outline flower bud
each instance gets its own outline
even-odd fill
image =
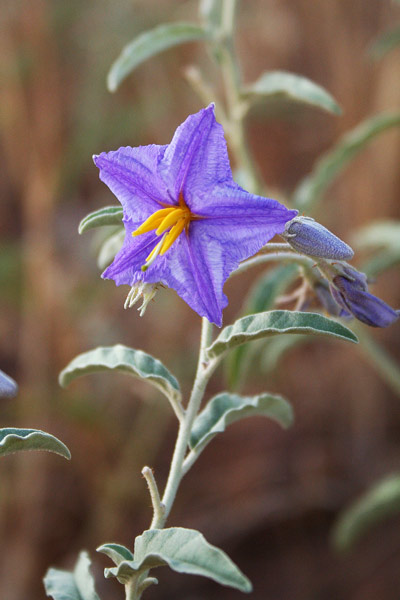
[[[351,259],[354,253],[350,246],[345,243],[323,226],[310,217],[303,217],[299,216],[286,223],[284,232],[281,234],[286,240],[295,250],[308,256],[326,259],[345,260]]]

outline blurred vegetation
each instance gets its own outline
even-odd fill
[[[165,477],[176,429],[168,407],[158,393],[117,376],[99,376],[79,381],[66,391],[58,388],[57,374],[73,356],[94,346],[122,343],[156,353],[187,387],[193,373],[200,319],[172,291],[163,290],[141,320],[135,310],[123,311],[126,290],[100,279],[96,263],[97,234],[77,235],[78,222],[90,211],[115,202],[91,162],[91,154],[125,145],[167,143],[185,117],[201,106],[182,74],[194,62],[213,73],[205,48],[196,43],[173,49],[139,67],[114,96],[105,89],[106,73],[122,47],[141,31],[170,20],[196,20],[197,1],[131,0],[84,2],[76,0],[4,0],[0,40],[3,88],[0,98],[1,131],[0,278],[1,285],[0,366],[21,385],[18,399],[1,401],[0,426],[38,427],[58,436],[71,448],[72,460],[69,464],[47,454],[11,456],[0,464],[0,527],[4,548],[0,562],[0,596],[9,600],[44,598],[41,578],[49,564],[70,567],[82,546],[92,553],[102,599],[114,599],[118,585],[102,579],[103,557],[93,555],[98,545],[111,538],[127,545],[147,526],[150,515],[149,499],[139,471],[145,463],[155,467],[160,483]],[[400,526],[381,525],[349,559],[336,559],[329,546],[329,532],[338,511],[380,477],[398,469],[400,457],[400,400],[351,347],[319,340],[292,349],[274,373],[268,372],[269,386],[293,400],[297,425],[289,432],[256,420],[243,421],[210,447],[183,484],[170,523],[203,530],[208,540],[224,548],[255,584],[254,598],[398,600]],[[292,192],[321,154],[368,116],[400,108],[399,49],[388,52],[380,62],[370,60],[367,51],[373,41],[400,18],[400,7],[388,0],[311,2],[307,0],[255,0],[241,3],[236,39],[245,81],[254,81],[265,68],[299,72],[327,88],[344,110],[340,117],[289,104],[256,105],[247,117],[250,144],[271,196]],[[316,217],[346,240],[354,230],[377,220],[400,219],[400,135],[396,130],[382,134],[358,156],[326,193]],[[234,598],[237,594],[208,582],[165,572],[161,574],[172,598]],[[248,272],[225,286],[230,302],[223,319],[227,324],[242,307],[245,293],[253,283],[254,273]],[[399,270],[387,269],[374,291],[394,306],[400,304]],[[375,334],[395,358],[399,359],[400,339],[396,327]],[[259,393],[265,375],[258,369],[248,379],[246,393]],[[162,586],[152,592],[154,598],[163,598]]]

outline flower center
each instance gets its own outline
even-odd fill
[[[160,241],[153,249],[147,257],[145,265],[141,266],[144,272],[159,255],[164,255],[167,251],[177,239],[184,229],[188,230],[190,221],[195,217],[190,211],[185,202],[181,191],[179,198],[179,205],[169,206],[155,212],[146,219],[132,234],[133,237],[155,230],[156,236],[162,236]]]

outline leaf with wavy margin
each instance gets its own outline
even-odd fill
[[[161,362],[145,352],[137,350],[119,344],[111,347],[99,347],[76,356],[63,370],[59,376],[59,383],[63,388],[75,379],[81,376],[102,371],[115,370],[123,372],[148,382],[162,392],[173,401],[179,401],[181,396],[178,381]]]
[[[105,578],[117,577],[121,583],[126,583],[134,575],[152,568],[166,565],[178,572],[205,576],[221,584],[235,588],[248,593],[252,590],[251,583],[248,579],[222,550],[208,543],[200,532],[184,528],[175,527],[173,528],[148,530],[135,539],[134,560],[121,562],[117,567],[105,569]]]
[[[20,451],[39,450],[52,452],[60,455],[68,459],[72,458],[70,452],[66,445],[53,435],[36,429],[9,428],[0,429],[0,456],[5,456]]]
[[[228,350],[246,342],[281,334],[298,334],[323,335],[337,338],[357,343],[358,339],[353,332],[341,324],[317,313],[310,313],[280,310],[276,310],[250,315],[237,320],[234,324],[224,328],[216,339],[206,351],[210,359],[216,358]]]
[[[293,411],[291,405],[282,396],[266,393],[251,397],[243,397],[235,394],[231,394],[224,392],[216,396],[209,401],[203,411],[199,413],[194,422],[190,439],[190,447],[195,448],[204,447],[216,434],[225,431],[227,426],[241,419],[254,416],[263,416],[273,419],[283,427],[288,428],[293,422]]]

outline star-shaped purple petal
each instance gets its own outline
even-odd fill
[[[239,187],[233,180],[222,126],[215,121],[214,106],[210,106],[187,118],[176,131],[171,143],[166,146],[123,147],[116,151],[93,157],[100,170],[100,177],[115,194],[123,206],[126,237],[122,248],[102,277],[114,279],[117,285],[124,284],[133,285],[138,282],[161,283],[173,289],[200,315],[221,326],[223,308],[228,304],[223,289],[225,281],[240,262],[256,253],[276,234],[283,233],[286,222],[297,216],[297,211],[289,210],[276,201],[251,194]],[[157,256],[144,273],[141,269],[150,253],[161,242],[154,230],[132,237],[132,233],[149,217],[161,209],[179,205],[182,198],[191,216],[190,223],[166,252]]]

